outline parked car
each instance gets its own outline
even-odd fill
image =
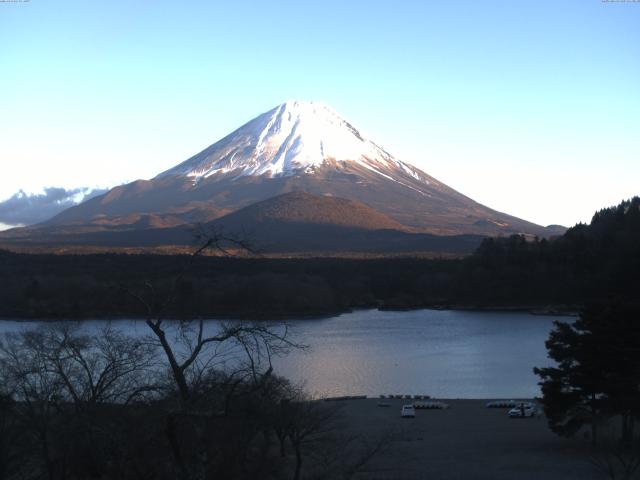
[[[408,405],[403,405],[401,411],[401,417],[411,418],[415,417],[415,409],[413,405],[411,404],[406,404]]]
[[[535,405],[529,402],[520,402],[513,408],[509,410],[508,415],[511,418],[517,418],[534,417],[536,413],[536,409]]]

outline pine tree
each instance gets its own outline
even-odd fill
[[[608,418],[620,417],[622,421],[622,440],[626,443],[631,443],[634,421],[640,417],[640,312],[636,306],[616,304],[612,305],[594,305],[585,309],[578,320],[571,324],[557,322],[546,343],[549,355],[556,363],[555,367],[535,368],[534,372],[541,377],[542,401],[550,428],[560,435],[571,436],[586,425],[590,425],[593,443],[597,438],[597,426]]]

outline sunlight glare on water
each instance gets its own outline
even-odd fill
[[[532,367],[550,365],[544,344],[555,320],[570,322],[570,317],[537,316],[526,313],[437,310],[393,311],[363,310],[323,319],[289,320],[296,342],[309,345],[308,351],[295,351],[288,356],[274,360],[275,372],[297,382],[303,382],[308,392],[316,396],[400,394],[423,394],[443,398],[528,398],[541,394]],[[149,333],[143,321],[118,320],[111,323],[133,335],[143,335]],[[0,325],[0,333],[38,326],[40,322],[2,321]],[[83,323],[83,329],[98,331],[108,321],[91,320]],[[208,320],[206,329],[215,330],[218,320]]]

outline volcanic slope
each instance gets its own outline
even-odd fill
[[[332,196],[358,201],[388,216],[400,224],[419,232],[444,235],[470,234],[489,235],[520,233],[544,236],[554,233],[543,227],[491,209],[472,200],[411,165],[396,158],[360,133],[357,129],[328,106],[322,103],[293,101],[285,103],[257,117],[196,155],[150,180],[139,180],[119,187],[63,212],[45,225],[84,225],[108,221],[129,215],[166,215],[177,211],[181,214],[171,216],[188,224],[191,217],[208,220],[268,198],[294,191],[302,191],[321,196]]]
[[[341,205],[344,209],[370,207],[377,216],[385,215],[386,227],[379,230],[442,235],[507,235],[517,233],[542,236],[557,234],[557,229],[549,229],[491,209],[472,200],[411,165],[396,158],[364,135],[324,103],[294,101],[285,103],[257,117],[196,155],[150,180],[140,180],[114,188],[105,194],[68,209],[43,224],[1,233],[0,237],[14,241],[56,239],[63,241],[67,237],[95,233],[128,233],[132,238],[147,238],[146,234],[139,235],[134,232],[169,230],[196,223],[206,223],[258,202],[292,192],[304,192],[322,198],[336,197],[357,203]],[[310,215],[315,203],[308,199],[295,208],[310,208],[310,213],[298,212],[301,218]],[[340,216],[354,220],[359,216],[343,210]],[[225,219],[239,226],[239,215]],[[352,228],[361,229],[361,225],[353,224]]]

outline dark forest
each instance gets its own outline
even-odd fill
[[[110,254],[70,255],[0,253],[0,315],[6,318],[120,318],[143,317],[145,313],[126,291],[140,289],[148,281],[158,292],[169,291],[179,277],[174,303],[167,307],[167,316],[175,318],[225,317],[244,318],[274,318],[319,316],[363,308],[404,309],[429,307],[444,308],[526,309],[534,311],[574,311],[588,301],[609,300],[617,296],[632,298],[640,283],[640,198],[636,198],[597,212],[589,225],[578,224],[556,239],[526,239],[522,236],[485,239],[473,255],[462,259],[390,258],[362,259],[330,258],[286,259],[260,258],[190,257],[186,255],[146,255]]]

